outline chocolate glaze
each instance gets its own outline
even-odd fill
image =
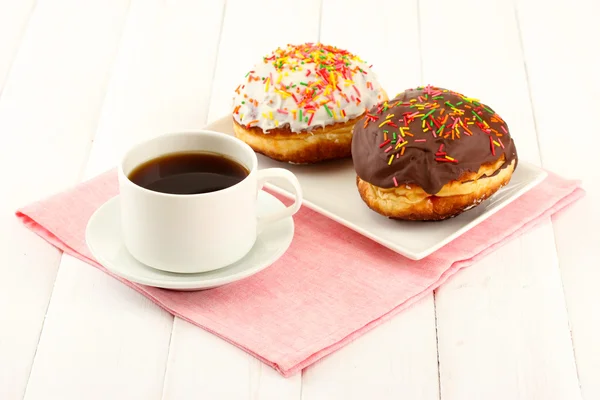
[[[364,119],[355,125],[352,144],[352,158],[357,175],[363,180],[379,187],[388,188],[403,184],[416,184],[430,194],[435,195],[447,183],[458,178],[465,172],[477,172],[482,164],[496,161],[504,155],[505,161],[500,169],[505,168],[514,160],[516,169],[518,158],[514,142],[504,121],[491,108],[475,99],[468,98],[458,93],[441,88],[427,86],[402,92],[392,100],[380,104],[371,108]],[[427,125],[423,128],[424,120],[435,132],[435,136]],[[403,139],[408,143],[398,148]],[[406,133],[402,139],[400,128]],[[393,143],[395,132],[397,143]],[[387,138],[390,142],[382,146]],[[441,154],[439,145],[443,145]],[[392,123],[385,123],[387,118]]]

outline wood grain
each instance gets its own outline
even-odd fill
[[[418,399],[438,399],[437,350],[433,296],[431,295],[364,336],[305,370],[302,382],[302,392],[304,400],[327,399],[403,398]],[[372,10],[386,10],[377,18],[365,18],[365,2],[356,1],[327,1],[323,3],[323,14],[321,20],[321,41],[349,50],[371,64],[382,85],[391,97],[408,87],[418,86],[421,81],[418,6],[417,1],[373,1],[370,5]],[[402,29],[402,46],[395,33]],[[342,25],[350,28],[341,29]]]
[[[270,367],[227,342],[176,317],[174,325],[163,394],[163,399],[196,399],[200,393],[204,397],[212,399],[300,399],[300,374],[286,379]]]
[[[0,254],[2,254],[0,292],[0,399],[22,399],[25,391],[49,300],[53,289],[60,253],[17,222],[13,212],[19,207],[74,184],[78,179],[97,120],[111,66],[115,56],[127,8],[127,2],[106,2],[84,5],[75,1],[46,1],[38,4],[30,18],[26,14],[31,4],[11,5],[14,15],[0,16],[0,21],[11,20],[8,26],[17,29],[11,34],[5,26],[0,29],[14,43],[3,42],[0,47],[17,55],[13,62],[9,62],[10,55],[1,54],[2,68],[10,65],[10,72],[4,85],[0,99],[0,134],[3,140],[0,150],[0,168],[3,172],[3,190],[0,199]],[[26,31],[21,33],[25,19],[29,19]],[[18,51],[14,51],[15,41],[20,41]]]
[[[3,86],[6,80],[24,34],[31,14],[35,5],[35,0],[24,0],[20,1],[4,0],[0,0],[0,93],[1,95]]]
[[[115,165],[122,152],[135,142],[171,131],[200,128],[205,122],[221,22],[222,7],[191,1],[161,2],[133,1],[119,54],[104,105],[98,129],[86,171],[87,178]],[[63,263],[57,281],[57,289],[71,297],[70,301],[55,301],[48,312],[63,315],[71,303],[84,304],[86,309],[94,309],[93,313],[78,316],[77,320],[59,319],[47,336],[55,334],[66,326],[75,325],[74,329],[83,326],[76,336],[79,340],[61,342],[57,348],[45,350],[48,363],[56,358],[56,352],[80,353],[91,347],[96,347],[85,364],[52,377],[54,382],[62,382],[63,386],[54,385],[56,395],[76,397],[90,386],[97,387],[94,398],[110,398],[117,397],[149,399],[162,397],[173,318],[144,297],[105,275],[76,260],[71,263]],[[77,383],[68,385],[63,379],[69,375],[78,375]],[[120,327],[112,331],[95,329],[98,325]],[[40,377],[53,376],[45,367]],[[99,376],[93,373],[100,368],[108,372]],[[97,301],[104,297],[110,297],[114,303]],[[44,381],[40,386],[45,387],[50,382]],[[135,378],[127,371],[136,371]],[[86,289],[74,291],[74,286]],[[47,343],[57,343],[53,338]]]
[[[595,0],[558,0],[542,4],[536,0],[403,0],[307,0],[302,2],[269,0],[200,2],[195,0],[0,0],[0,170],[4,171],[0,203],[0,255],[0,399],[304,399],[406,398],[431,400],[494,399],[600,399],[600,317],[595,309],[595,284],[600,277],[594,252],[600,242],[599,191],[594,119],[600,106],[600,62],[595,51],[600,40],[600,4]],[[236,347],[159,309],[150,301],[101,272],[69,256],[64,256],[18,223],[13,214],[16,208],[61,190],[114,166],[125,149],[138,141],[171,131],[193,130],[230,112],[233,89],[255,62],[277,46],[318,40],[352,51],[370,63],[390,96],[407,88],[428,83],[461,91],[487,102],[507,120],[521,158],[568,177],[581,178],[589,195],[571,208],[451,279],[435,293],[297,375],[287,379]]]
[[[286,379],[244,352],[225,342],[204,332],[197,332],[197,328],[178,320],[174,326],[164,391],[164,398],[196,398],[195,393],[205,393],[208,398],[221,399],[235,398],[266,399],[299,398],[301,390],[300,374]],[[261,62],[263,55],[278,47],[291,43],[318,40],[319,2],[314,0],[305,2],[303,6],[295,9],[293,23],[286,19],[274,19],[270,17],[270,10],[280,9],[286,5],[274,0],[255,3],[239,0],[227,1],[220,35],[219,48],[211,91],[208,120],[212,121],[231,112],[231,103],[234,89],[256,62]],[[230,382],[240,382],[233,386]]]
[[[600,316],[596,310],[596,284],[600,279],[599,262],[595,256],[600,240],[600,234],[596,228],[600,222],[600,213],[598,206],[600,199],[600,173],[596,165],[597,152],[594,139],[589,136],[598,134],[596,126],[589,120],[600,110],[600,77],[600,60],[592,49],[597,47],[600,37],[600,26],[595,22],[600,12],[600,3],[593,1],[552,1],[544,8],[544,18],[540,18],[538,3],[531,1],[519,1],[517,10],[521,28],[523,48],[530,85],[531,95],[544,167],[568,177],[581,179],[588,196],[554,219],[553,224],[564,293],[567,306],[581,391],[584,399],[600,399],[600,383],[597,378],[600,374]],[[570,108],[575,113],[565,121],[564,110]]]
[[[436,299],[439,345],[441,392],[442,399],[484,398],[489,399],[576,399],[580,396],[568,325],[551,225],[547,223],[507,245],[455,277],[437,291]],[[508,122],[520,159],[539,164],[539,153],[528,93],[527,78],[520,49],[519,32],[512,3],[499,0],[486,1],[483,8],[478,0],[459,0],[452,2],[422,0],[420,4],[424,79],[436,85],[448,87],[481,100],[496,110]],[[440,39],[439,31],[448,32],[448,38],[462,43],[459,48],[445,44]],[[460,9],[462,25],[469,30],[457,29],[457,21],[446,17]]]

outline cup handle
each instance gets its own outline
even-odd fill
[[[266,182],[272,179],[282,179],[287,181],[293,186],[295,194],[295,200],[292,205],[282,210],[280,210],[258,218],[258,232],[262,231],[266,225],[287,217],[294,215],[301,207],[303,196],[301,187],[299,181],[293,173],[283,168],[269,168],[267,169],[259,170],[257,174],[258,190],[260,191]]]

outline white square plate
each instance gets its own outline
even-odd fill
[[[548,175],[545,171],[521,160],[508,185],[499,190],[496,194],[476,207],[448,220],[433,222],[413,222],[392,220],[382,216],[369,209],[360,197],[356,185],[356,176],[351,159],[312,165],[294,165],[278,162],[258,154],[259,169],[276,167],[288,169],[296,175],[302,187],[304,198],[303,204],[321,214],[385,246],[410,259],[417,260],[424,258],[486,219],[541,182]],[[211,123],[205,129],[233,135],[232,118],[228,116]],[[286,184],[273,183],[265,187],[287,197],[293,197],[291,187]]]

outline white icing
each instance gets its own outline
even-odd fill
[[[286,58],[282,68],[276,68],[272,56],[279,57],[290,54],[326,54],[334,48],[317,44],[313,45],[308,44],[299,46],[300,53],[296,53],[297,46],[277,50],[264,60],[255,65],[242,84],[237,88],[233,101],[233,118],[241,125],[261,128],[266,133],[272,129],[288,125],[293,132],[300,132],[350,120],[359,116],[383,99],[383,93],[374,73],[363,61],[348,53],[344,61],[347,65],[346,77],[341,75],[343,68],[339,68],[339,62],[327,75],[329,82],[333,72],[336,86],[328,85],[326,80],[317,74],[317,70],[326,71],[311,59],[302,57],[303,65],[298,58]],[[301,99],[308,93],[312,93],[314,87],[318,96],[307,96],[317,103],[314,110],[314,115],[311,120],[312,109],[306,108]],[[286,95],[281,89],[294,95]],[[331,57],[340,59],[340,55]],[[295,97],[300,103],[300,107],[294,98]],[[321,53],[320,48],[326,52]],[[319,89],[318,82],[322,85]]]

